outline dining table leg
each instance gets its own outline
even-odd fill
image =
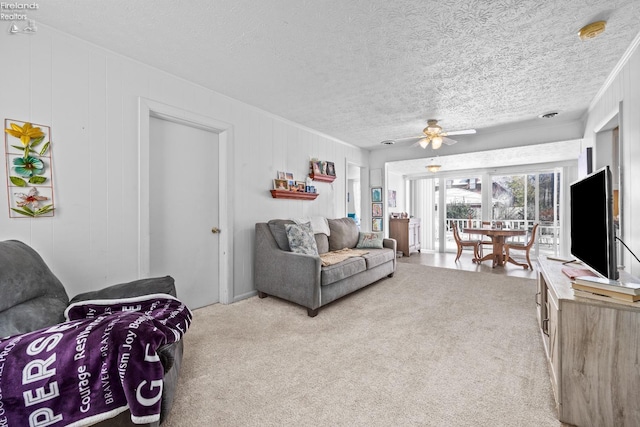
[[[493,252],[494,256],[493,263],[493,267],[498,266],[504,266],[504,244],[505,240],[504,236],[497,235],[492,237],[493,241]]]

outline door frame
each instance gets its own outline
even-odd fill
[[[350,165],[359,168],[360,188],[360,192],[361,196],[360,201],[360,212],[361,216],[360,221],[361,229],[370,229],[370,223],[366,220],[370,213],[364,211],[367,204],[365,201],[365,196],[367,198],[368,186],[365,187],[365,179],[368,174],[368,168],[367,166],[353,160],[345,159],[345,169],[344,173],[345,179],[345,207],[344,212],[346,217],[348,210],[347,194],[349,193],[349,180],[348,173]]]
[[[138,276],[141,278],[150,276],[150,175],[149,159],[150,141],[150,117],[163,119],[176,123],[209,131],[218,134],[218,175],[219,180],[218,199],[218,224],[211,224],[223,231],[219,235],[219,260],[218,265],[219,301],[223,304],[230,304],[233,300],[233,282],[231,276],[233,261],[232,241],[233,231],[232,217],[229,213],[229,194],[227,190],[228,178],[228,170],[227,166],[230,162],[230,152],[229,148],[233,141],[233,125],[213,118],[145,98],[139,96],[138,160],[138,228],[139,232],[138,241]]]

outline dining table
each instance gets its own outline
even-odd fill
[[[474,262],[480,263],[487,260],[492,260],[493,264],[492,267],[503,266],[508,262],[519,265],[513,258],[505,259],[504,249],[505,239],[508,237],[526,235],[526,230],[522,229],[500,228],[491,228],[487,227],[475,228],[471,227],[469,228],[464,228],[462,233],[485,235],[490,237],[493,247],[492,253],[485,255],[479,259],[474,259]]]

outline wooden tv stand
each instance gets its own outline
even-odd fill
[[[547,357],[552,386],[560,422],[581,426],[640,426],[640,404],[637,397],[640,389],[640,308],[582,297],[574,297],[569,278],[562,273],[562,263],[540,256],[539,263],[536,300],[538,320]]]

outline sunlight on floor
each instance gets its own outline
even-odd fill
[[[492,269],[491,262],[485,262],[479,265],[472,262],[472,254],[464,252],[456,263],[455,261],[456,253],[417,253],[413,252],[409,257],[403,256],[402,258],[398,258],[398,262],[403,263],[419,264],[424,265],[468,271],[473,271],[527,278],[536,279],[536,272],[512,264],[508,264],[503,267],[498,266]],[[532,258],[532,262],[535,270],[535,264]]]

